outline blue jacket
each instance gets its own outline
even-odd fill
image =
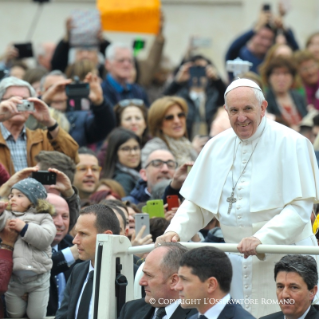
[[[79,147],[98,142],[104,140],[109,133],[115,128],[116,122],[113,110],[109,102],[104,99],[101,105],[97,106],[92,106],[92,109],[89,111],[70,111],[65,113],[67,118],[70,123],[70,129],[69,133],[73,138],[79,145]]]
[[[141,179],[137,182],[137,183],[135,187],[131,192],[130,195],[123,198],[122,197],[122,201],[127,201],[127,200],[137,205],[137,204],[146,202],[147,201],[150,199],[150,195],[148,195],[145,191],[145,190],[147,187],[147,182]]]
[[[149,103],[148,98],[143,88],[137,84],[129,84],[124,88],[118,83],[108,75],[102,83],[101,85],[102,87],[104,96],[108,98],[111,103],[112,106],[114,106],[120,101],[126,99],[139,99],[143,100],[145,105],[149,107]]]
[[[248,42],[255,34],[254,30],[250,30],[246,32],[233,41],[226,54],[225,60],[233,60],[238,57],[245,61],[248,61],[252,63],[251,71],[259,74],[258,69],[259,65],[264,61],[264,57],[261,58],[257,57],[248,49],[247,44]],[[292,30],[288,29],[284,33],[287,43],[294,51],[299,49],[298,43],[297,43]],[[233,75],[229,72],[229,78],[232,79]]]

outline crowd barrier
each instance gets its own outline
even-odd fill
[[[126,302],[141,297],[141,289],[138,283],[142,275],[142,265],[139,269],[136,275],[134,285],[133,266],[133,254],[148,253],[154,249],[154,244],[142,246],[132,247],[128,238],[124,236],[99,234],[97,238],[95,261],[95,267],[93,293],[94,306],[93,319],[113,319],[117,318],[116,277],[116,269],[126,277],[128,283],[125,290]],[[311,246],[277,245],[259,245],[256,249],[258,253],[285,254],[302,254],[319,255],[319,247]],[[225,252],[238,252],[237,248],[237,244],[213,243],[181,243],[186,247],[191,249],[203,246],[203,245],[216,247]],[[116,266],[117,260],[122,267]]]

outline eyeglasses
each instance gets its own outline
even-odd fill
[[[176,161],[170,160],[166,161],[158,160],[153,160],[149,162],[145,167],[146,168],[151,165],[152,166],[156,168],[162,168],[165,163],[169,169],[173,170],[177,168],[178,164]]]
[[[122,100],[118,102],[119,106],[122,107],[126,107],[130,105],[144,106],[142,105],[144,105],[144,101],[140,99],[124,99],[126,100]]]
[[[85,173],[88,172],[89,168],[92,172],[93,173],[100,173],[100,172],[102,168],[103,167],[101,167],[97,165],[80,165],[76,167],[76,170],[81,173]]]
[[[176,115],[171,114],[173,115],[168,115],[164,117],[165,122],[166,121],[170,121],[174,120],[175,116]],[[187,115],[183,112],[179,113],[178,112],[177,117],[180,119],[187,117],[185,116]]]
[[[137,146],[132,147],[127,146],[120,148],[119,149],[119,150],[124,152],[131,153],[132,151],[136,152],[140,152],[140,148],[141,147]]]

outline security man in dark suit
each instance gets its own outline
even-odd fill
[[[55,208],[55,213],[52,217],[57,230],[55,238],[51,245],[52,247],[52,257],[53,265],[51,270],[50,285],[50,295],[47,310],[47,316],[54,316],[61,305],[63,297],[64,290],[68,279],[74,266],[78,261],[78,254],[77,245],[72,245],[73,237],[68,234],[70,219],[69,207],[65,199],[55,194],[49,193],[47,199]]]
[[[192,307],[196,307],[200,315],[194,315],[189,319],[208,319],[212,318],[223,319],[254,319],[254,317],[233,300],[229,294],[232,277],[232,268],[230,260],[225,253],[214,247],[200,247],[202,248],[193,249],[187,252],[181,259],[178,274],[179,280],[175,288],[179,291],[179,295],[181,299],[181,306],[186,309]]]
[[[93,305],[92,294],[95,260],[96,240],[97,234],[111,234],[118,235],[120,230],[119,222],[115,214],[111,208],[105,205],[92,205],[81,210],[79,217],[75,226],[76,235],[73,241],[77,246],[80,259],[86,261],[79,264],[75,265],[67,283],[64,293],[62,304],[56,315],[56,319],[85,319],[92,318],[93,314]]]
[[[312,305],[312,303],[318,290],[318,279],[317,264],[315,260],[312,256],[296,255],[288,255],[283,257],[280,261],[275,264],[274,275],[276,283],[276,290],[278,302],[282,311],[265,316],[259,319],[293,319],[297,318],[310,319],[314,319],[319,318],[319,305]]]
[[[181,308],[178,293],[175,289],[175,286],[178,281],[177,273],[179,262],[182,257],[188,250],[179,243],[163,243],[162,245],[154,249],[146,258],[143,268],[143,276],[140,281],[140,285],[144,287],[146,296],[144,298],[127,302],[122,308],[118,319],[185,319],[198,312],[194,309],[185,309]]]

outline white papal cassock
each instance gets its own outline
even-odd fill
[[[318,169],[312,145],[307,139],[289,128],[272,121],[263,118],[257,130],[253,136],[245,140],[240,140],[231,128],[220,134],[207,143],[194,165],[180,192],[186,199],[180,207],[167,230],[177,232],[182,241],[187,241],[200,229],[206,226],[213,216],[220,221],[222,232],[227,243],[239,243],[243,238],[253,236],[258,238],[264,244],[274,245],[278,244],[285,245],[289,244],[317,246],[317,241],[312,232],[310,217],[313,203],[318,201]],[[283,256],[279,255],[251,256],[245,260],[241,254],[229,254],[234,271],[231,294],[234,299],[244,299],[243,307],[257,317],[279,311],[279,306],[273,303],[276,299],[274,275],[274,265]],[[238,181],[235,190],[235,196],[237,200],[228,215],[229,204],[226,199],[231,195],[232,187]]]

